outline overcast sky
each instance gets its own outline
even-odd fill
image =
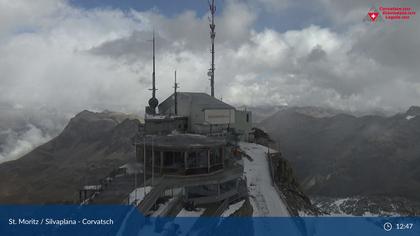
[[[160,101],[172,93],[173,71],[177,70],[181,91],[210,91],[207,71],[210,65],[207,0],[70,0],[0,0],[0,101],[17,107],[46,106],[65,110],[104,109],[136,113],[142,112],[150,94],[152,65],[151,60],[151,30],[155,29],[157,36],[157,94]],[[420,16],[415,16],[408,21],[387,21],[372,23],[362,21],[372,5],[420,7],[420,1],[314,0],[216,0],[218,7],[216,22],[216,96],[235,105],[257,106],[262,105],[312,105],[354,110],[384,109],[403,111],[412,105],[420,105]]]

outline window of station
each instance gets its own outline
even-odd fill
[[[223,148],[214,148],[210,150],[210,164],[211,166],[221,164],[222,162]]]
[[[187,186],[186,191],[188,198],[203,197],[207,196],[216,195],[218,194],[218,185],[216,184],[212,184],[214,185],[204,185],[200,186],[188,187]]]
[[[159,151],[154,151],[154,165],[156,166],[160,166],[160,160],[161,160],[160,158],[161,152]]]
[[[151,148],[146,148],[146,160],[147,164],[151,164],[152,162],[152,152]]]
[[[163,164],[165,167],[170,166],[171,166],[175,163],[174,162],[173,152],[164,152],[163,155]]]
[[[143,164],[144,158],[143,160],[144,156],[143,147],[139,145],[137,145],[136,148],[136,152],[137,160],[138,162],[142,162]]]
[[[177,167],[183,164],[184,162],[183,153],[181,152],[166,151],[164,152],[163,153],[163,165],[166,167]]]
[[[198,151],[189,151],[188,153],[187,164],[187,168],[200,168],[207,167],[208,163],[207,150],[200,150]]]

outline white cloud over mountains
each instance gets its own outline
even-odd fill
[[[38,2],[18,0],[14,1],[0,0],[0,98],[3,102],[28,106],[51,106],[59,109],[77,111],[83,109],[106,109],[133,112],[142,111],[150,95],[151,61],[151,29],[155,28],[157,35],[157,74],[158,96],[161,101],[172,92],[173,71],[177,69],[182,91],[209,91],[207,72],[210,60],[207,16],[198,16],[192,11],[169,17],[155,11],[138,12],[104,8],[89,10],[76,8],[65,1],[42,0]],[[419,22],[418,15],[408,22],[384,22],[379,25],[362,22],[364,8],[367,13],[371,4],[359,2],[355,5],[318,0],[322,13],[332,20],[330,25],[310,25],[306,27],[279,32],[271,28],[256,30],[260,14],[280,14],[295,2],[281,1],[281,5],[274,7],[275,1],[258,1],[251,4],[246,1],[228,1],[216,19],[216,95],[233,104],[250,106],[282,104],[328,106],[344,109],[365,110],[380,108],[398,110],[420,102],[420,84],[418,63],[420,59]],[[262,4],[264,10],[254,10],[255,4]],[[341,20],[335,20],[341,12]],[[266,10],[271,5],[271,11]]]
[[[32,150],[36,147],[50,140],[52,137],[47,134],[43,133],[40,129],[35,126],[31,124],[28,124],[24,132],[20,134],[13,130],[9,129],[0,133],[2,135],[7,135],[5,142],[0,145],[1,149],[0,156],[0,163],[17,159],[26,154]]]

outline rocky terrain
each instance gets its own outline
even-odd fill
[[[135,158],[131,137],[135,135],[138,128],[139,120],[124,114],[109,112],[96,113],[88,111],[83,111],[71,119],[61,134],[17,160],[0,163],[0,203],[69,203],[78,201],[78,189],[85,184],[94,184],[113,170]]]
[[[313,202],[318,209],[322,209],[322,214],[326,214],[336,216],[393,216],[398,215],[407,216],[420,215],[420,203],[416,201],[411,201],[405,198],[397,197],[392,198],[383,196],[362,196],[358,197],[341,198],[319,197],[314,197]]]

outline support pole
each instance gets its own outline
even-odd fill
[[[184,153],[184,165],[185,173],[187,170],[187,157],[188,153],[186,150]]]
[[[163,172],[163,157],[164,153],[162,150],[160,153],[160,173],[162,176]]]
[[[137,170],[135,170],[134,183],[135,198],[137,201]]]
[[[151,140],[152,142],[152,170],[151,183],[152,187],[154,184],[154,161],[155,163],[154,149],[153,136]]]
[[[178,115],[178,105],[177,90],[179,87],[177,81],[177,73],[175,69],[174,77],[175,75],[174,89],[174,114],[177,115]]]
[[[146,165],[146,138],[144,135],[144,159],[143,157],[144,161],[144,165],[143,169],[144,179],[143,186],[144,196],[146,196],[146,168],[147,170]]]
[[[220,152],[222,165],[223,169],[224,167],[224,162],[225,154],[224,156],[225,151],[224,148],[219,148],[218,152],[219,151],[221,150],[221,154]]]

